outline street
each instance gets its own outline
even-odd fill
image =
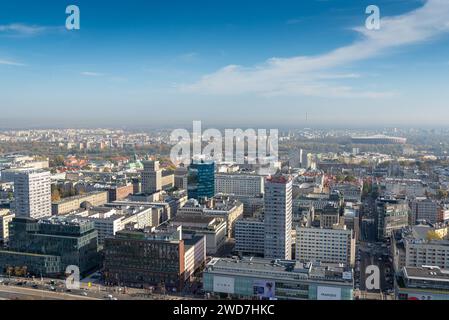
[[[65,281],[56,279],[40,278],[34,278],[0,277],[0,297],[4,300],[12,300],[16,299],[23,300],[178,300],[182,299],[187,300],[195,298],[187,296],[182,297],[178,295],[164,294],[156,294],[144,289],[129,288],[123,287],[109,287],[98,284],[90,284],[81,281],[79,289],[67,289]]]
[[[390,260],[388,247],[384,244],[374,243],[370,244],[364,243],[360,243],[358,251],[358,256],[356,270],[356,287],[358,286],[362,293],[375,293],[380,295],[380,293],[384,294],[388,294],[392,293],[393,285],[393,279],[392,268]],[[366,274],[366,268],[371,265],[378,266],[380,274],[380,288],[368,290],[366,286],[366,280],[372,273]]]
[[[3,300],[100,300],[93,297],[89,297],[74,295],[66,293],[48,291],[36,289],[11,286],[0,285],[0,298]]]

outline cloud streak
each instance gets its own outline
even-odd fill
[[[381,20],[381,29],[374,31],[369,30],[364,27],[353,28],[360,35],[360,39],[351,44],[321,55],[311,56],[298,56],[290,58],[272,58],[257,66],[249,67],[234,65],[227,66],[211,74],[205,75],[197,82],[180,86],[181,92],[223,95],[254,94],[265,96],[286,95],[293,95],[356,98],[362,97],[375,98],[393,96],[394,92],[376,92],[357,90],[349,86],[338,85],[328,80],[355,78],[356,75],[346,75],[338,73],[336,69],[350,65],[355,62],[366,60],[382,54],[392,49],[420,43],[431,40],[449,31],[449,0],[427,0],[422,7],[402,15],[391,17],[386,17]]]
[[[96,72],[84,71],[85,72],[81,72],[81,75],[89,77],[100,77],[104,76],[104,74]]]
[[[0,65],[15,66],[25,66],[25,64],[13,61],[8,60],[0,59]]]
[[[60,31],[64,29],[63,27],[48,26],[32,25],[25,24],[19,23],[14,23],[12,24],[4,25],[0,25],[0,34],[11,36],[34,36],[39,35],[50,32]]]

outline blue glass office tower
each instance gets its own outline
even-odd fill
[[[215,196],[215,163],[212,161],[208,161],[200,160],[191,162],[188,172],[188,198],[193,199],[199,200],[203,198],[211,198]]]

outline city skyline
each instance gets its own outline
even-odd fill
[[[309,1],[305,3],[287,0],[281,4],[268,1],[263,3],[230,1],[211,4],[203,1],[188,4],[176,1],[169,6],[161,2],[77,2],[81,12],[81,30],[69,31],[64,28],[66,4],[2,3],[0,21],[0,75],[2,115],[0,127],[68,127],[72,126],[159,127],[188,124],[193,120],[201,120],[213,124],[231,124],[244,127],[257,125],[314,126],[376,125],[397,126],[406,125],[445,126],[444,118],[449,115],[445,103],[449,97],[443,86],[449,79],[447,54],[449,50],[449,3],[443,0],[403,1],[382,0],[375,3],[381,10],[381,30],[365,29],[367,1]]]

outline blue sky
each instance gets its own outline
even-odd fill
[[[8,124],[37,125],[159,126],[185,124],[197,119],[214,125],[235,126],[302,126],[307,112],[310,125],[445,125],[449,117],[449,0],[312,0],[280,1],[264,0],[118,1],[93,0],[85,1],[45,1],[3,0],[0,4],[0,126]],[[365,28],[365,8],[374,3],[381,9],[382,22],[380,31],[370,31]],[[81,13],[81,30],[65,31],[65,7],[71,4],[79,5]]]

